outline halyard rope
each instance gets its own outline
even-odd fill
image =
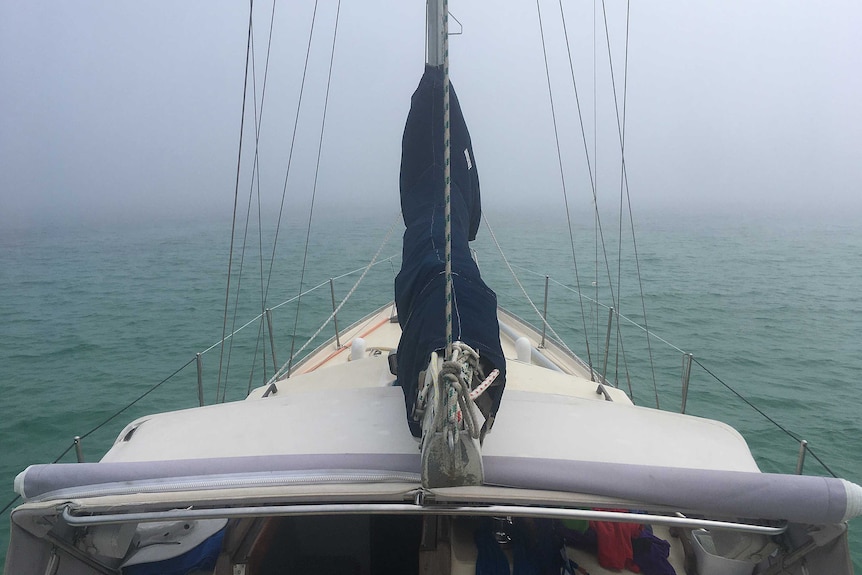
[[[446,358],[450,358],[453,352],[452,302],[453,298],[451,227],[451,178],[450,121],[450,94],[448,42],[448,0],[443,0],[442,12],[443,78],[444,168],[444,204],[445,226],[445,287],[446,309]]]

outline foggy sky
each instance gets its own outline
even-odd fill
[[[0,4],[0,227],[53,222],[167,217],[176,213],[229,216],[233,204],[249,6],[243,1],[119,2],[112,0],[61,2],[10,0]],[[862,6],[859,2],[750,1],[673,2],[632,2],[629,37],[625,140],[629,186],[635,207],[710,210],[862,211]],[[562,193],[535,1],[451,0],[450,11],[464,26],[463,34],[451,38],[451,74],[470,128],[486,207],[561,209]],[[316,200],[324,205],[397,206],[398,164],[403,123],[424,62],[424,2],[344,0],[341,9]],[[277,4],[265,99],[260,107],[270,5],[255,6],[255,64],[257,109],[263,113],[260,136],[261,192],[265,209],[276,210],[282,194],[313,2],[296,0]],[[585,1],[565,1],[567,27],[590,157],[597,176],[599,203],[610,208],[620,203],[619,141],[601,7]],[[589,210],[592,194],[557,2],[541,1],[567,190],[575,210]],[[335,0],[320,2],[287,193],[291,208],[307,204],[313,180],[335,13]],[[624,83],[625,4],[607,1],[611,50],[620,105]],[[239,204],[247,202],[253,156],[255,95],[249,92]]]

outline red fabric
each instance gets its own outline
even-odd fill
[[[596,532],[598,548],[598,561],[601,566],[608,569],[618,570],[627,569],[635,573],[640,573],[640,568],[633,561],[632,539],[640,534],[641,526],[637,524],[595,521],[590,521],[590,527]]]

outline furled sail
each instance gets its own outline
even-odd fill
[[[428,65],[412,99],[403,137],[400,182],[401,209],[406,229],[403,239],[402,267],[395,281],[395,297],[399,321],[403,332],[397,352],[397,380],[404,391],[408,420],[413,435],[419,436],[419,424],[410,416],[417,392],[419,373],[426,368],[431,352],[445,348],[445,265],[443,131],[443,71],[441,66]],[[453,339],[463,341],[479,352],[486,373],[495,367],[501,373],[487,393],[491,400],[490,415],[496,414],[505,385],[505,361],[500,343],[496,295],[482,280],[477,266],[470,254],[469,241],[475,239],[481,217],[479,180],[470,137],[454,88],[450,85],[451,173],[451,228],[453,283]]]

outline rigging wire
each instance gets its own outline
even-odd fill
[[[0,517],[14,504],[21,499],[21,495],[16,495],[13,499],[6,504],[0,511]],[[52,464],[56,464],[75,446],[75,442],[72,442],[63,452],[52,461]]]
[[[196,356],[193,356],[191,359],[168,376],[139,396],[134,400],[89,431],[79,437],[82,440],[86,438],[126,411],[127,410],[171,379],[192,363],[196,361]]]
[[[610,268],[601,220],[598,207],[597,192],[597,176],[598,170],[596,166],[595,175],[595,179],[591,171],[591,181],[592,195],[596,226],[597,235],[596,248],[598,253],[598,246],[600,245],[603,256],[609,287],[612,304],[616,307],[617,305],[613,281]],[[566,44],[572,78],[574,84],[574,73],[570,47],[567,32],[566,35]],[[565,31],[565,15],[562,9],[562,5],[560,0],[562,18]],[[596,278],[597,295],[598,293],[598,273]],[[597,146],[594,152],[594,160],[597,153]],[[596,113],[596,106],[594,106],[594,116]],[[594,138],[596,137],[595,130],[594,128]],[[594,92],[596,87],[594,82]],[[610,74],[613,75],[612,69]]]
[[[231,329],[232,333],[235,329],[239,308],[239,301],[241,290],[245,256],[246,252],[250,219],[254,193],[255,173],[257,173],[257,144],[259,128],[257,109],[254,40],[253,29],[252,27],[251,48],[251,68],[254,122],[256,135],[255,158],[248,199],[239,263],[237,274],[237,283],[235,293]],[[223,403],[226,396],[234,341],[232,337],[228,349],[225,370],[225,382],[221,397],[216,396],[216,403]]]
[[[329,285],[329,279],[315,286],[306,290],[301,294],[292,297],[276,305],[272,306],[271,311],[273,311],[297,300],[298,298],[303,297],[323,287]],[[259,323],[261,316],[257,315],[230,334],[226,335],[225,339],[229,339],[247,327],[255,323]],[[349,276],[364,270],[365,266],[353,270],[331,278],[334,280],[342,279]],[[395,254],[375,263],[374,266],[385,263],[391,263],[393,259],[400,257],[400,254]],[[219,340],[200,353],[203,355],[211,351],[223,342]]]
[[[246,103],[248,88],[248,76],[251,47],[253,12],[253,0],[249,0],[249,18],[245,69],[239,140],[234,199],[228,267],[225,295],[224,314],[223,320],[222,341],[220,353],[216,398],[217,402],[221,387],[222,373],[222,363],[224,355],[224,343],[227,330],[227,322],[234,246],[237,210],[241,163]]]
[[[567,222],[575,275],[578,292],[580,293],[580,283],[571,217],[561,151],[552,89],[548,62],[543,23],[541,13],[540,0],[536,2],[544,60],[553,125],[561,183],[564,199]],[[579,298],[584,331],[587,356],[587,361],[590,368],[591,377],[593,377],[593,366],[583,301]],[[590,180],[593,181],[592,169],[590,169]],[[560,0],[560,8],[562,12],[562,4]],[[566,42],[568,48],[568,38]]]
[[[266,72],[264,76],[264,83],[262,87],[260,110],[258,112],[257,95],[257,86],[255,70],[253,66],[253,72],[255,91],[254,105],[255,127],[255,148],[253,170],[253,178],[252,187],[256,182],[258,244],[259,281],[260,293],[261,317],[260,327],[253,357],[250,378],[252,377],[257,360],[257,356],[262,339],[265,309],[264,274],[262,218],[259,154],[260,128],[262,121],[264,91],[266,80]],[[270,25],[269,41],[271,42],[274,23],[275,0],[273,0]],[[266,365],[267,359],[265,351],[262,355],[263,373],[264,379],[266,379]],[[268,45],[266,57],[266,65],[268,62],[270,53]]]
[[[260,115],[257,119],[255,146],[255,171],[257,175],[258,205],[259,245],[261,269],[262,314],[265,310],[267,300],[268,290],[264,288],[263,270],[262,235],[262,225],[260,191],[259,137],[263,116],[268,76],[274,28],[276,1],[273,0],[270,17],[270,25],[268,36],[266,56],[264,66],[264,73],[262,85],[260,105]]]
[[[696,357],[692,356],[692,361],[702,368],[705,372],[731,392],[784,433],[798,442],[803,440],[794,433],[790,431],[776,421],[734,389],[715,374],[699,361]],[[828,465],[822,460],[806,445],[807,451],[821,464],[828,473],[834,477],[838,477]]]
[[[600,216],[598,208],[597,191],[597,169],[594,170],[590,158],[583,118],[574,70],[566,18],[562,5],[562,0],[560,0],[559,5],[572,83],[581,131],[593,199],[597,237],[596,241],[597,261],[596,267],[598,271],[598,259],[599,245],[601,245],[601,252],[604,256],[604,261],[608,280],[611,299],[614,309],[618,308],[617,297],[615,293],[613,279],[611,274]],[[609,59],[612,81],[614,77],[612,60],[610,56],[609,36],[605,17],[605,29],[608,46]],[[596,100],[595,92],[596,88],[595,71],[597,66],[594,61],[594,100]],[[596,299],[598,299],[598,275],[596,281]],[[626,37],[626,54],[628,51],[628,31]],[[594,142],[594,156],[598,153]],[[614,100],[617,101],[615,87],[614,89]],[[596,328],[598,331],[598,314],[596,320]],[[597,43],[594,38],[594,50]],[[594,124],[595,122],[595,109],[594,105]],[[596,130],[594,125],[594,140]],[[597,340],[600,340],[597,331]],[[617,286],[617,292],[619,292],[619,286]],[[617,119],[619,123],[619,113]]]
[[[527,293],[524,287],[504,253],[501,246],[494,233],[487,216],[483,213],[483,218],[490,235],[502,258],[504,263],[527,301],[541,320],[543,324],[551,333],[557,341],[571,356],[578,357],[567,345],[563,339],[556,332],[543,315]],[[591,378],[594,378],[594,372],[591,364],[587,364],[591,374]],[[580,296],[580,289],[576,293]]]
[[[242,276],[253,201],[257,189],[258,250],[260,278],[260,288],[261,308],[260,323],[250,370],[249,392],[251,385],[251,378],[253,378],[260,346],[262,340],[265,305],[265,299],[263,275],[263,252],[259,151],[260,133],[271,44],[274,23],[275,3],[273,2],[262,89],[260,103],[260,112],[258,109],[255,42],[252,31],[251,58],[251,67],[253,98],[253,107],[255,138],[254,156],[247,208],[238,281],[235,296],[232,333],[235,327],[238,311]],[[221,403],[225,401],[229,376],[230,362],[234,341],[232,337],[229,347],[224,389],[221,399]],[[266,376],[266,354],[263,353],[263,363],[264,379]]]
[[[589,156],[589,146],[587,142],[585,128],[576,81],[565,13],[562,4],[562,0],[559,0],[559,4],[572,84],[575,98],[585,155],[587,163],[593,202],[596,226],[596,261],[597,259],[596,270],[598,270],[598,259],[599,245],[604,258],[604,262],[607,275],[612,305],[617,308],[617,299],[614,289],[613,279],[610,268],[601,220],[598,208],[597,193],[597,164],[594,168]],[[594,101],[596,88],[595,75],[595,62],[594,65]],[[598,274],[596,280],[596,299],[598,299]],[[598,330],[598,309],[596,315],[596,329]],[[594,148],[594,157],[597,153],[597,148]],[[613,70],[611,66],[611,74],[613,78]],[[594,125],[594,140],[596,130]],[[596,107],[594,104],[594,118]],[[597,331],[597,340],[600,340]],[[596,43],[594,39],[594,51]]]
[[[260,101],[260,110],[258,110],[257,86],[253,30],[252,32],[251,57],[254,112],[255,143],[251,182],[249,192],[249,197],[243,242],[242,254],[242,262],[244,260],[253,197],[256,188],[257,192],[258,228],[258,252],[260,272],[261,307],[260,324],[251,366],[250,379],[253,375],[262,338],[266,296],[264,288],[264,271],[262,224],[262,213],[260,187],[260,164],[259,160],[260,140],[260,130],[262,123],[274,26],[275,10],[275,0],[273,0],[270,16],[270,21]],[[240,285],[242,277],[242,265],[241,261],[234,310],[234,318],[231,332],[235,334],[236,316],[239,306]],[[225,388],[220,402],[225,402],[231,354],[234,345],[232,338],[228,354],[228,364],[225,377]],[[264,351],[263,358],[264,380],[266,377],[266,355]],[[249,391],[251,386],[251,381],[249,381]]]
[[[615,109],[621,153],[621,198],[623,187],[628,191],[625,164],[624,146],[625,140],[624,110],[621,119],[614,73],[607,18],[604,0],[602,0],[602,8],[608,56]],[[647,338],[647,344],[655,397],[656,407],[660,407],[653,356],[649,338]],[[647,325],[647,318],[645,302],[639,263],[637,263],[637,274],[641,297],[645,325]],[[626,32],[626,44],[625,73],[627,76],[627,70],[629,34],[629,12],[627,3]],[[629,210],[636,261],[638,261],[636,247],[633,219],[631,212],[630,195],[629,200]],[[621,215],[623,210],[621,201],[620,209]],[[624,99],[626,93],[624,88]]]
[[[755,405],[709,369],[693,355],[679,347],[674,345],[655,333],[648,330],[645,325],[640,324],[624,315],[618,314],[620,319],[645,332],[647,338],[654,338],[683,355],[691,355],[692,361],[702,368],[708,375],[727,389],[751,408],[785,434],[797,442],[802,442],[801,438],[795,433],[786,428]],[[498,249],[503,260],[526,299],[535,312],[559,343],[565,344],[535,305],[512,268],[517,268],[537,276],[544,277],[544,275],[508,262],[487,218],[483,215],[486,225],[495,244]],[[806,451],[833,477],[839,476],[813,451],[810,446],[806,445]],[[569,286],[554,279],[550,278],[555,284],[569,291],[578,292]],[[593,300],[590,302],[602,306],[600,302]],[[571,350],[566,347],[567,352],[571,354]],[[582,296],[589,300],[589,296]]]
[[[598,148],[597,144],[598,122],[598,103],[597,88],[598,84],[597,45],[597,12],[596,8],[597,0],[592,1],[593,14],[592,23],[593,27],[592,46],[593,50],[592,54],[593,58],[592,66],[593,78],[593,100],[592,104],[593,120],[593,157],[596,167],[592,189],[595,204],[595,198],[598,187]],[[594,273],[595,299],[599,300],[599,241],[598,232],[600,224],[596,205],[594,223],[594,246],[595,252]],[[597,307],[594,322],[596,342],[599,347],[601,341],[599,331],[599,311]],[[562,18],[565,23],[565,14]]]
[[[335,20],[329,64],[324,102],[321,123],[313,185],[307,225],[303,261],[300,275],[299,290],[301,294],[307,264],[307,259],[310,240],[316,195],[325,129],[335,51],[336,46],[341,0],[337,3]],[[294,351],[301,306],[298,299],[296,308],[293,335],[291,339],[291,350],[289,358],[287,374],[289,378],[294,356]]]
[[[618,280],[618,292],[622,298],[621,289],[622,231],[623,191],[624,187],[628,198],[628,189],[626,184],[625,157],[624,151],[626,116],[627,92],[628,82],[627,78],[629,46],[630,14],[630,0],[627,0],[626,9],[626,33],[624,57],[622,123],[621,150],[621,178],[619,231]],[[646,309],[639,262],[633,216],[631,212],[631,204],[630,199],[628,203],[633,245],[633,250],[636,263],[637,274],[644,320],[646,325]],[[633,398],[631,380],[622,340],[622,332],[617,321],[618,349],[622,351],[622,358],[630,394]],[[650,359],[650,364],[653,375],[654,389],[657,389],[654,363],[651,348],[648,341],[648,348]],[[619,353],[617,359],[617,371],[619,366]]]
[[[622,120],[622,134],[620,138],[620,154],[621,160],[620,203],[618,223],[618,251],[617,288],[618,300],[615,306],[615,313],[617,317],[616,330],[616,347],[614,377],[616,383],[619,379],[619,364],[621,355],[629,391],[630,398],[634,401],[634,397],[628,365],[619,320],[620,309],[622,305],[622,276],[621,272],[622,252],[623,177],[625,164],[624,146],[626,98],[629,43],[630,2],[626,4],[626,31],[624,51],[624,74]],[[609,61],[609,65],[617,120],[619,131],[620,119],[613,64],[605,6],[602,0],[602,8]],[[647,340],[657,408],[659,406],[654,366],[651,349]],[[596,89],[595,76],[596,61],[595,56],[595,1],[594,4],[594,90]],[[643,292],[641,291],[642,305],[643,303]]]
[[[0,511],[0,517],[17,502],[21,499],[21,495],[16,495],[13,499],[6,504]],[[71,449],[71,445],[63,454],[64,455]]]
[[[0,511],[0,517],[8,510],[18,501],[21,499],[21,495],[16,495],[13,499],[6,504]],[[64,455],[71,449],[71,445],[63,454]]]
[[[313,37],[316,21],[317,10],[319,1],[315,0],[302,74],[299,91],[299,95],[294,119],[294,123],[288,155],[287,164],[278,216],[272,248],[266,285],[265,297],[268,297],[268,293],[271,282],[281,223],[283,215],[287,189],[295,145],[300,114],[303,98]],[[301,285],[299,294],[301,297]],[[295,332],[293,336],[295,339]]]
[[[623,168],[625,160],[625,138],[627,91],[627,78],[629,47],[630,0],[626,2],[626,30],[624,50],[624,58],[622,112],[622,131],[620,147],[621,153],[619,213],[618,218],[617,283],[619,298],[618,306],[622,308],[622,274],[623,216],[624,194],[624,175]],[[624,348],[622,348],[622,334],[619,322],[617,320],[616,331],[615,380],[618,376],[620,356],[622,352],[624,365],[626,365]]]
[[[258,251],[260,267],[261,314],[258,335],[252,360],[247,393],[250,393],[258,354],[263,337],[266,305],[268,292],[265,288],[263,247],[261,194],[259,153],[260,147],[260,128],[262,124],[272,44],[275,17],[276,1],[273,0],[270,15],[270,24],[268,36],[260,103],[260,112],[258,117],[256,101],[255,106],[256,127],[255,132],[255,148],[253,172],[254,177],[256,174],[258,218]],[[266,380],[266,351],[262,353],[263,367],[263,379]],[[272,356],[273,372],[276,368],[274,356]]]
[[[649,337],[653,337],[674,350],[682,354],[688,353],[659,336],[654,332],[649,331],[643,326],[633,320],[622,314],[617,314],[618,318],[624,320],[629,323],[645,332]],[[555,278],[550,278],[550,280],[564,289],[577,293],[573,288],[554,279]],[[606,308],[607,306],[595,300],[593,300],[587,296],[583,296],[591,302]]]
[[[85,439],[100,429],[154,391],[178,374],[192,363],[196,361],[196,356],[193,356],[189,361],[162,380],[153,386],[134,400],[118,411],[84,434],[79,437],[78,441]],[[58,463],[75,445],[74,441],[58,456],[52,461],[52,465]],[[16,502],[22,498],[18,495],[7,504],[0,511],[0,515],[6,512]]]
[[[363,269],[362,273],[342,301],[317,330],[294,355],[299,357],[302,353],[333,319],[348,301],[364,279],[370,269],[379,263],[383,263],[377,261],[382,250],[387,244],[396,226],[401,220],[401,212],[399,211],[386,234],[385,238],[367,266]],[[289,367],[289,362],[283,365],[266,384],[271,384],[276,382]],[[328,285],[328,281],[319,285]]]

